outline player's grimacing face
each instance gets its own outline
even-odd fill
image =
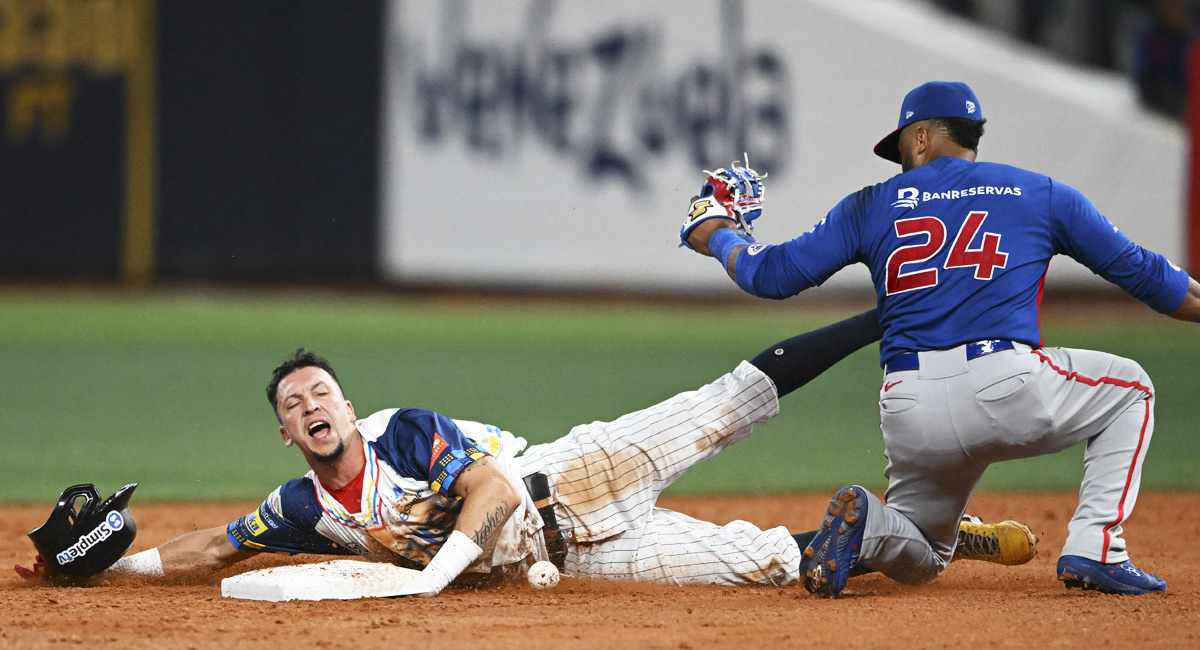
[[[277,414],[281,422],[280,433],[285,443],[297,445],[306,455],[323,462],[332,462],[341,456],[346,438],[355,430],[355,417],[352,404],[346,399],[336,381],[323,369],[309,366],[297,369],[283,379],[278,386],[277,397]]]

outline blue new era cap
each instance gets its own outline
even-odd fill
[[[936,118],[959,117],[979,121],[984,120],[977,96],[965,83],[959,82],[931,81],[921,85],[909,92],[903,101],[897,128],[881,140],[874,147],[875,154],[889,161],[900,163],[898,144],[900,131],[905,127],[919,121]]]

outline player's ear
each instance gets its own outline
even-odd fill
[[[346,406],[350,419],[351,423],[354,423],[356,421],[356,417],[352,403],[348,399],[346,402]]]
[[[288,435],[285,427],[280,426],[279,431],[280,435],[284,442],[285,446],[289,447],[293,445],[293,441]]]
[[[919,155],[925,152],[929,145],[929,139],[930,133],[926,123],[918,123],[914,131],[914,140],[916,147],[916,153]]]

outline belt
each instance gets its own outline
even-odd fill
[[[540,473],[533,473],[523,478],[526,487],[543,522],[543,533],[546,547],[550,561],[560,570],[564,569],[566,553],[566,545],[559,527],[551,498],[547,475]]]
[[[966,359],[970,360],[1004,350],[1010,350],[1014,349],[1013,341],[1003,340],[984,340],[966,344]],[[915,352],[897,354],[889,360],[885,367],[885,372],[890,372],[914,370],[918,370],[920,366],[919,361],[919,353]]]

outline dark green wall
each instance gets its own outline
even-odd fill
[[[154,174],[154,276],[162,280],[311,281],[369,281],[376,277],[376,207],[382,11],[381,1],[330,2],[321,0],[172,0],[146,4],[155,13]],[[120,280],[125,256],[128,95],[128,68],[119,52],[128,35],[127,11],[137,11],[142,0],[120,0],[105,6],[116,9],[101,17],[87,0],[67,0],[66,5],[29,0],[17,16],[0,16],[0,20],[17,20],[19,39],[0,46],[0,277],[15,279],[78,278]]]

